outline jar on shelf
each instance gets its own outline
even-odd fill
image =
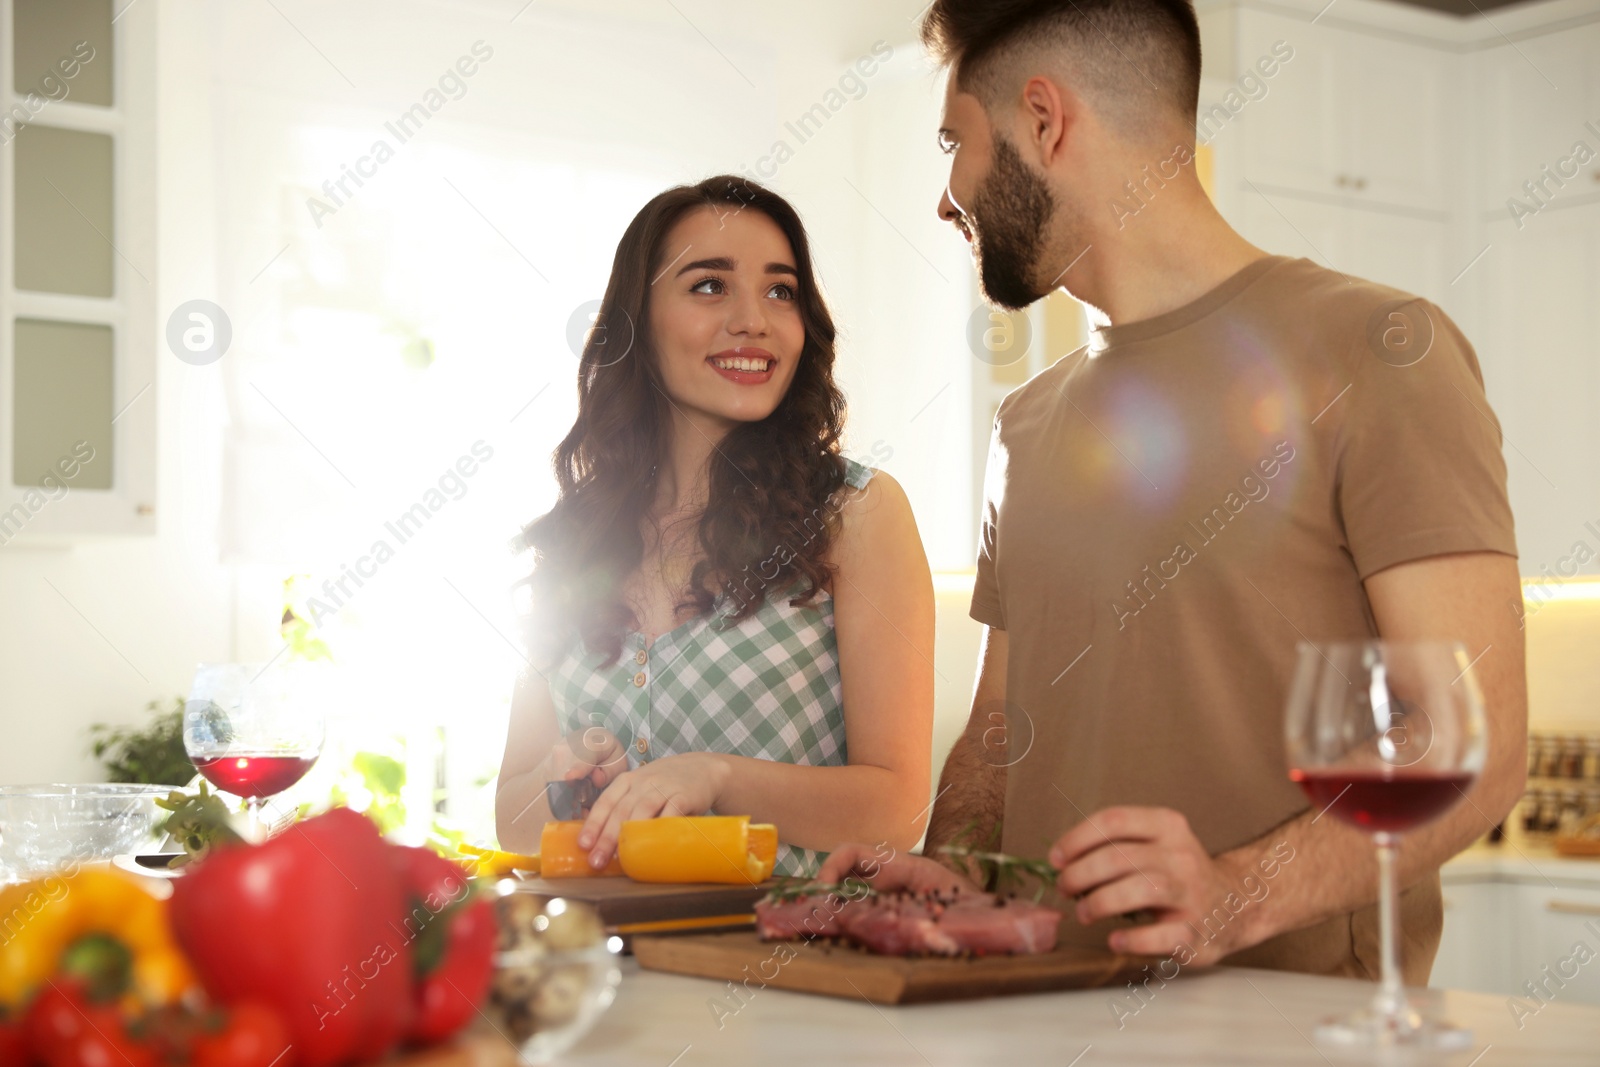
[[[1559,759],[1559,739],[1553,735],[1538,735],[1537,740],[1538,757],[1534,776],[1540,778],[1549,778],[1556,776]]]
[[[1516,816],[1517,822],[1525,835],[1531,835],[1540,832],[1540,795],[1535,791],[1530,790],[1524,794],[1519,803]]]
[[[1538,815],[1536,833],[1552,833],[1556,831],[1559,825],[1560,817],[1560,797],[1558,792],[1554,790],[1544,790],[1539,795]]]
[[[1577,781],[1582,779],[1584,769],[1585,737],[1575,734],[1564,738],[1561,754],[1559,776],[1565,779]]]

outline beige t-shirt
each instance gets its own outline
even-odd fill
[[[1468,551],[1516,552],[1500,436],[1470,344],[1437,306],[1300,260],[1269,256],[1250,265],[1195,302],[1161,316],[1107,329],[1008,396],[996,415],[971,617],[1008,633],[1009,760],[1003,846],[1011,854],[1043,857],[1054,839],[1092,812],[1115,804],[1179,809],[1212,855],[1256,839],[1307,809],[1308,799],[1287,777],[1282,725],[1298,640],[1364,639],[1378,635],[1362,581],[1383,568],[1429,556]],[[1366,908],[1238,953],[1229,961],[1323,974],[1377,975],[1376,909]],[[1425,982],[1443,925],[1437,872],[1402,894],[1403,966],[1410,982]],[[1064,940],[1103,945],[1108,926],[1083,927],[1070,919],[1061,926]]]

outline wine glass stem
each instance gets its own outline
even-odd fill
[[[1387,832],[1376,834],[1379,874],[1379,902],[1381,965],[1381,982],[1375,1006],[1381,1015],[1393,1018],[1403,1014],[1406,1008],[1398,961],[1398,908],[1396,878],[1398,836]]]
[[[246,798],[247,821],[250,843],[260,843],[264,837],[261,811],[265,802],[265,797],[250,796]]]

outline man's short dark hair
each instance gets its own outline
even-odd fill
[[[1056,64],[1071,87],[1114,124],[1135,135],[1176,120],[1191,129],[1198,105],[1202,53],[1198,24],[1191,0],[935,0],[921,23],[922,42],[942,65],[951,66],[959,88],[978,97],[988,109],[1010,100],[1028,78]]]

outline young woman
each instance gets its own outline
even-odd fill
[[[906,497],[894,479],[840,455],[844,401],[833,380],[835,329],[817,285],[803,224],[784,198],[743,178],[723,176],[660,193],[639,212],[622,237],[597,322],[581,354],[578,420],[553,456],[560,492],[556,506],[524,531],[536,563],[529,585],[534,655],[516,692],[497,794],[497,825],[502,848],[534,851],[549,813],[547,783],[586,776],[603,788],[579,837],[596,869],[610,862],[622,821],[668,814],[745,814],[779,828],[779,874],[814,874],[822,852],[843,841],[884,841],[904,850],[920,839],[929,791],[933,683],[933,596],[929,569]]]

